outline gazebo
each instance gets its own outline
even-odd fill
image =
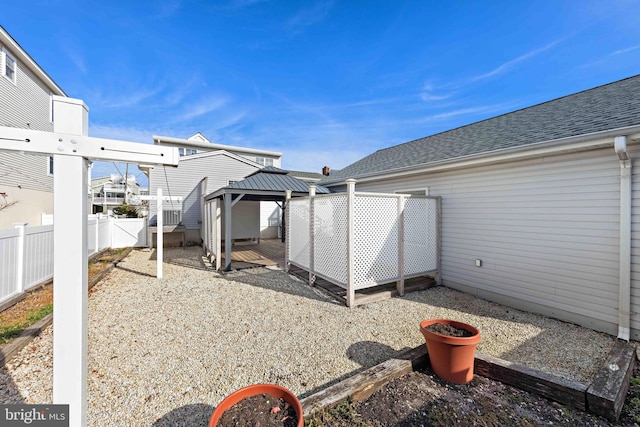
[[[328,194],[332,192],[323,186],[313,185],[289,175],[287,171],[272,166],[268,166],[252,173],[243,180],[224,187],[204,197],[203,224],[203,239],[205,248],[215,260],[217,269],[221,268],[222,226],[222,206],[224,206],[225,230],[224,234],[225,258],[224,270],[229,271],[231,267],[232,241],[232,223],[233,219],[232,208],[238,201],[276,201],[284,210],[287,197],[303,197],[308,196],[310,191],[319,194]]]

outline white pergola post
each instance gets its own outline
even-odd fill
[[[157,278],[162,278],[163,274],[163,239],[164,228],[163,219],[163,209],[162,188],[159,187],[157,190],[157,212],[156,216],[157,222],[157,234],[156,232],[157,239],[156,243],[157,269]]]
[[[61,144],[56,148],[60,154],[54,155],[54,287],[53,304],[54,308],[53,323],[54,332],[53,349],[53,404],[69,404],[69,418],[70,426],[86,426],[87,402],[87,349],[88,264],[87,219],[88,196],[87,192],[88,162],[84,157],[66,155],[65,151],[74,149]],[[88,132],[88,109],[82,101],[68,98],[54,97],[55,121],[53,131],[73,135],[86,136]]]

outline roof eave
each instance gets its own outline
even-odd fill
[[[321,181],[322,186],[329,187],[344,184],[346,179],[351,178],[363,182],[381,179],[461,167],[477,166],[483,164],[503,162],[547,155],[564,151],[574,151],[598,148],[612,145],[613,141],[607,139],[625,135],[630,137],[630,143],[640,142],[640,125],[624,127],[552,140],[510,148],[496,150],[438,161],[407,167],[398,168],[377,172],[344,177],[331,181]]]
[[[282,157],[283,153],[273,151],[249,148],[219,144],[198,142],[186,139],[157,135],[153,135],[154,144],[160,144],[181,147],[191,147],[204,149],[213,151],[216,150],[235,151],[250,154],[256,154],[275,157]]]
[[[20,63],[23,64],[41,80],[42,80],[51,92],[55,95],[69,97],[62,89],[37,63],[18,43],[0,24],[0,43],[7,46],[7,47]]]

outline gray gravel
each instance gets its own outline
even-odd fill
[[[212,410],[230,392],[258,381],[278,383],[303,397],[424,342],[419,330],[420,320],[437,317],[451,318],[475,325],[483,335],[478,351],[588,384],[613,345],[616,338],[580,327],[513,309],[440,287],[352,309],[348,308],[315,289],[275,268],[258,268],[220,275],[204,262],[198,248],[165,250],[164,278],[155,279],[155,259],[149,250],[135,250],[95,288],[89,300],[89,426],[205,425]],[[0,399],[4,402],[50,403],[52,398],[52,334],[49,328],[0,371]]]

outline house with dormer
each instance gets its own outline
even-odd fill
[[[139,167],[147,175],[149,182],[149,193],[152,198],[160,187],[164,196],[174,199],[163,202],[162,210],[164,235],[164,244],[168,246],[199,245],[201,237],[202,211],[203,196],[234,183],[242,180],[248,175],[265,166],[281,167],[282,153],[273,151],[218,144],[210,142],[203,134],[198,133],[186,139],[163,136],[153,136],[154,143],[179,147],[181,158],[178,168]],[[259,233],[253,228],[245,233],[237,232],[235,239],[277,237],[277,224],[269,223],[269,218],[278,217],[279,207],[273,202],[252,203],[239,201],[234,208],[234,213],[250,219],[252,223],[260,222]],[[158,231],[155,227],[158,213],[157,202],[152,199],[149,203],[149,220],[153,243]]]

